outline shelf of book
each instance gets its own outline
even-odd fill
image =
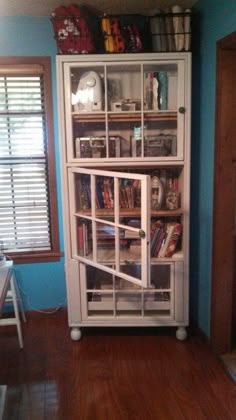
[[[177,121],[177,111],[158,111],[160,112],[150,110],[143,113],[144,119],[146,121]],[[125,111],[121,112],[108,112],[107,117],[110,122],[134,121],[141,120],[142,113],[138,111],[136,112],[130,112]],[[106,113],[88,113],[84,114],[76,112],[72,112],[73,121],[82,123],[91,122],[97,123],[98,122],[105,122],[106,118]]]

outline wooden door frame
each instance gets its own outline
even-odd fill
[[[217,354],[222,354],[231,351],[232,336],[233,297],[235,285],[233,280],[234,268],[234,229],[235,209],[236,187],[236,96],[236,31],[228,36],[217,42],[217,62],[216,95],[215,134],[214,190],[213,214],[212,277],[211,306],[211,319],[210,342],[213,351]]]

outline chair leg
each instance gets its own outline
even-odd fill
[[[10,280],[10,285],[12,293],[13,304],[15,316],[19,343],[21,350],[23,347],[23,340],[21,328],[19,313],[17,301],[16,290],[15,286],[14,277],[12,274]]]
[[[17,300],[19,303],[21,313],[23,321],[26,322],[26,318],[24,309],[20,293],[17,282],[15,277],[14,270],[13,273],[13,279],[15,287],[16,292]]]

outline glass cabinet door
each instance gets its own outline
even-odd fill
[[[150,226],[150,205],[150,191],[149,176],[140,174],[126,173],[78,168],[69,168],[70,219],[72,236],[72,257],[81,261],[144,287],[149,284],[150,265],[149,260]],[[132,272],[126,268],[130,266],[139,264],[140,269]]]
[[[86,63],[84,58],[80,63],[64,63],[65,86],[66,136],[67,153],[68,161],[81,161],[85,164],[90,162],[127,161],[131,158],[137,161],[182,160],[184,147],[185,101],[184,84],[184,60],[157,60],[128,62],[128,61],[98,63],[94,62]]]

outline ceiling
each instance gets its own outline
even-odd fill
[[[149,11],[155,10],[158,8],[163,9],[177,4],[186,8],[191,8],[193,4],[197,2],[197,0],[85,0],[83,1],[75,0],[5,0],[0,0],[0,16],[49,16],[58,5],[63,5],[76,4],[87,5],[96,9],[100,12],[125,14],[126,13],[139,13],[148,14]]]

